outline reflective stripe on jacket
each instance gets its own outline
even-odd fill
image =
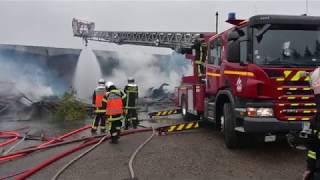
[[[120,90],[111,90],[108,94],[107,92],[106,98],[103,100],[106,101],[106,115],[111,116],[118,115],[122,115],[123,111],[123,102]]]
[[[125,86],[124,91],[126,94],[127,95],[126,100],[126,109],[135,109],[136,105],[136,101],[138,97],[138,86],[135,84],[129,84]]]
[[[96,108],[101,108],[102,106],[102,101],[104,94],[105,96],[106,90],[104,86],[98,86],[95,90],[94,92],[93,103],[94,104]]]
[[[104,96],[106,92],[106,90],[105,86],[98,86],[94,91],[92,101],[93,106],[94,104],[95,109],[95,113],[105,113],[105,108],[103,108],[102,101]]]

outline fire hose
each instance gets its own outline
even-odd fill
[[[15,148],[24,141],[25,141],[27,134],[27,132],[20,141],[19,141],[14,145],[4,152],[1,154],[6,155],[7,154]]]
[[[135,176],[133,168],[133,162],[135,158],[138,153],[147,143],[151,141],[151,140],[154,136],[156,133],[154,128],[152,126],[152,132],[151,136],[138,147],[131,156],[129,162],[129,168],[131,179],[135,179]]]
[[[2,142],[0,143],[0,147],[5,146],[12,143],[16,141],[20,135],[19,134],[19,133],[13,131],[10,131],[6,132],[0,132],[0,137],[4,136],[8,136],[12,137],[12,138],[4,142]]]
[[[64,145],[78,142],[85,141],[95,138],[98,138],[102,136],[103,135],[96,135],[98,136],[93,136],[89,137],[81,138],[65,141],[52,144],[42,147],[33,147],[16,152],[11,154],[5,155],[0,157],[0,161],[3,161],[11,159],[15,157],[19,157],[24,154],[31,153],[35,151],[46,149],[47,149]]]
[[[87,125],[83,127],[70,132],[58,137],[58,138],[53,139],[49,141],[38,146],[39,147],[43,147],[50,144],[54,143],[58,141],[60,141],[70,136],[83,131],[92,127],[89,125]]]
[[[16,154],[26,153],[30,153],[36,151],[44,149],[47,149],[60,146],[69,144],[78,142],[87,141],[91,140],[95,138],[99,138],[103,136],[104,135],[98,135],[94,136],[82,138],[66,141],[53,144],[44,147],[38,148],[36,147],[27,149],[22,151],[16,152],[15,154],[11,154],[11,156],[14,156]],[[0,180],[2,180],[17,176],[18,175],[24,173],[24,171],[17,173],[7,176],[4,177],[0,177]],[[3,159],[6,157],[5,155]]]
[[[63,140],[64,139],[70,136],[83,131],[91,127],[88,125],[87,125],[83,127],[65,134],[53,139],[49,141],[44,143],[37,146],[33,149],[28,149],[18,152],[11,154],[6,155],[4,156],[0,156],[0,161],[10,160],[11,159],[24,156],[27,153],[42,149],[50,145],[51,144],[53,144]],[[19,138],[17,136],[16,139],[15,140]],[[16,135],[18,136],[20,135]],[[0,145],[1,147],[1,143]]]
[[[56,180],[67,168],[80,159],[87,154],[93,150],[98,146],[105,140],[110,138],[111,137],[106,135],[100,139],[98,143],[97,143],[93,146],[84,152],[79,155],[64,166],[56,173],[52,179],[52,180]]]
[[[9,176],[0,178],[0,180],[5,179],[12,177],[19,176],[15,179],[21,180],[19,179],[24,179],[30,176],[43,168],[60,159],[72,153],[82,149],[93,144],[99,143],[99,139],[97,139],[95,138],[103,137],[106,135],[98,135],[90,137],[89,137],[72,140],[62,142],[58,142],[50,145],[50,144],[45,146],[32,148],[21,151],[7,156],[4,156],[2,158],[9,158],[8,156],[19,156],[19,155],[35,151],[37,150],[49,148],[58,146],[75,142],[78,142],[85,141],[84,143],[78,146],[60,153],[53,157],[42,162],[36,166],[32,168],[26,170]],[[126,131],[121,134],[121,136],[123,136],[136,133],[143,132],[153,131],[152,135],[142,144],[138,147],[138,148],[133,154],[130,159],[129,168],[131,175],[132,178],[134,178],[134,174],[132,166],[132,163],[137,153],[151,140],[155,133],[155,129],[153,128],[145,128],[143,129],[139,129]],[[66,165],[66,166],[70,166],[73,162],[71,162],[70,165]],[[160,130],[164,130],[163,127]],[[157,130],[159,130],[160,129],[158,127]],[[100,139],[102,141],[101,142],[105,140]],[[87,154],[86,152],[83,156]],[[79,159],[75,159],[74,161],[75,161]],[[82,157],[77,157],[79,158],[83,157],[81,156]],[[108,138],[107,136],[106,139]],[[1,160],[1,156],[0,159]]]
[[[66,156],[82,149],[93,144],[95,144],[99,142],[99,140],[98,139],[94,139],[78,146],[72,148],[62,152],[53,157],[42,162],[34,167],[29,169],[25,171],[17,177],[14,179],[19,180],[23,180],[29,177],[35,173],[39,171],[45,167],[62,158]],[[146,129],[140,129],[128,131],[122,133],[121,136],[123,136],[136,133],[143,132],[151,131],[153,129],[149,128],[144,128]]]

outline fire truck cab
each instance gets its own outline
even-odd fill
[[[196,76],[183,77],[181,86],[176,89],[177,104],[182,108],[183,117],[188,120],[191,114],[199,116],[203,119],[213,122],[224,135],[226,146],[232,149],[242,144],[242,137],[248,134],[264,135],[266,141],[274,141],[278,135],[287,133],[291,131],[298,132],[308,127],[309,121],[316,112],[313,93],[309,83],[310,78],[302,75],[306,72],[310,72],[320,64],[320,17],[305,16],[261,15],[254,16],[247,20],[238,20],[234,15],[229,17],[228,22],[235,26],[210,38],[205,38],[208,48],[207,54],[205,78],[201,79]]]

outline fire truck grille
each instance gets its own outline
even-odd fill
[[[317,111],[316,109],[316,105],[314,101],[314,97],[313,92],[310,86],[304,85],[305,83],[300,81],[292,83],[293,82],[285,82],[282,84],[284,85],[277,88],[277,91],[281,92],[282,95],[278,97],[278,99],[275,107],[275,111],[276,115],[280,120],[289,121],[307,121],[311,119]]]

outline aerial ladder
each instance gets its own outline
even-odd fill
[[[180,53],[185,54],[189,52],[194,44],[196,40],[203,37],[205,33],[201,32],[143,32],[111,31],[95,31],[95,23],[81,20],[73,18],[72,25],[73,31],[73,35],[76,37],[82,38],[87,46],[89,40],[94,41],[106,42],[113,43],[121,45],[122,44],[136,45],[147,46],[161,47],[170,48]]]
[[[86,47],[89,41],[95,41],[113,43],[120,45],[124,44],[133,45],[149,46],[158,47],[170,48],[179,53],[185,54],[187,59],[191,59],[193,63],[194,71],[194,76],[189,78],[196,80],[196,81],[200,79],[197,76],[199,69],[194,65],[196,53],[193,48],[196,42],[199,42],[200,39],[207,39],[215,34],[214,33],[196,32],[139,32],[117,31],[95,31],[95,23],[81,20],[73,18],[72,23],[73,35],[76,37],[82,38],[84,41]]]

